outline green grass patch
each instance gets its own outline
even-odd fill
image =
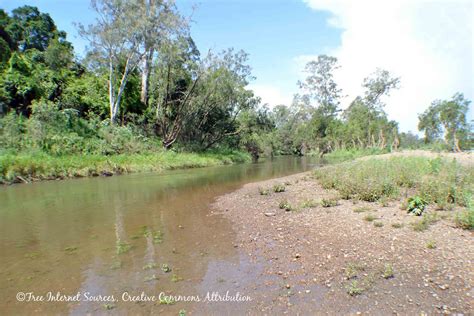
[[[386,159],[371,158],[342,163],[328,166],[315,170],[315,176],[324,188],[338,190],[341,196],[371,202],[379,202],[383,203],[389,199],[399,198],[402,192],[414,191],[421,202],[415,205],[414,209],[420,210],[419,205],[434,204],[441,209],[447,209],[455,205],[466,207],[471,204],[474,193],[474,168],[461,165],[455,161],[440,158],[432,159],[425,157],[394,157]]]
[[[21,182],[21,178],[31,181],[106,175],[139,172],[159,171],[214,166],[251,161],[249,155],[236,151],[231,151],[223,153],[214,152],[194,153],[179,153],[171,151],[166,151],[136,154],[107,155],[93,155],[89,154],[79,155],[53,156],[39,151],[21,153],[0,152],[0,183],[7,183]]]

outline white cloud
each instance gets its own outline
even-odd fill
[[[474,75],[473,62],[473,32],[472,28],[473,10],[472,1],[447,1],[399,0],[395,1],[369,0],[348,1],[340,0],[304,0],[310,7],[316,10],[329,11],[332,15],[327,22],[331,25],[342,29],[341,44],[328,53],[337,57],[341,66],[335,77],[341,87],[348,96],[344,103],[346,105],[356,96],[362,93],[361,81],[378,67],[389,70],[392,74],[401,77],[401,88],[386,99],[386,110],[390,118],[398,121],[402,131],[416,131],[417,121],[417,114],[423,112],[434,99],[450,98],[455,92],[462,92],[472,101],[474,91],[473,80]],[[310,58],[310,56],[300,56],[296,62]]]
[[[292,102],[292,97],[288,94],[275,86],[267,84],[250,84],[249,89],[253,90],[256,96],[259,96],[261,99],[261,103],[263,104],[267,103],[271,108],[277,105],[283,104],[288,105]]]

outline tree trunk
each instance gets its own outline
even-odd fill
[[[141,82],[142,80],[141,91],[141,102],[146,105],[148,105],[149,87],[149,83],[151,70],[152,58],[154,53],[154,49],[152,48],[148,49],[146,54],[144,55],[143,60],[143,68]]]

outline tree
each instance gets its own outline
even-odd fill
[[[420,131],[424,131],[425,135],[425,143],[430,142],[439,137],[444,128],[444,133],[445,143],[454,151],[461,151],[462,143],[468,142],[471,132],[471,128],[466,119],[468,109],[471,102],[470,100],[465,99],[463,93],[456,93],[451,100],[435,100],[425,112],[419,115],[419,122],[418,127]]]
[[[52,38],[57,37],[65,38],[65,32],[59,32],[53,20],[49,14],[39,12],[38,8],[30,6],[23,6],[13,10],[11,21],[6,28],[7,32],[11,35],[12,39],[16,44],[20,51],[25,51],[33,48],[42,51],[46,50]]]
[[[436,100],[426,111],[418,115],[419,122],[418,125],[418,130],[424,132],[424,139],[425,145],[432,142],[441,135],[442,132],[439,115],[439,111]]]
[[[308,96],[311,99],[317,102],[316,106],[320,108],[320,112],[325,116],[334,116],[339,110],[340,99],[342,90],[338,88],[336,83],[333,78],[333,72],[339,68],[337,64],[337,58],[324,55],[319,55],[316,61],[311,61],[307,63],[304,71],[309,74],[303,82],[299,81],[298,84],[303,91],[303,94]]]
[[[377,69],[373,74],[368,77],[364,79],[362,86],[366,89],[365,94],[364,100],[368,106],[382,110],[385,105],[381,99],[384,95],[387,96],[389,95],[391,90],[399,88],[400,80],[398,77],[392,77],[388,71],[381,69]]]
[[[147,105],[149,96],[149,85],[151,70],[154,58],[160,49],[160,45],[166,45],[166,41],[175,36],[187,37],[192,40],[189,35],[187,22],[178,14],[173,0],[142,0],[141,9],[141,18],[143,22],[143,44],[144,54],[142,58],[141,91],[141,102]]]

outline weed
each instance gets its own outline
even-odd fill
[[[375,227],[382,227],[385,225],[380,221],[375,221],[374,224]]]
[[[143,271],[144,270],[156,269],[157,266],[156,263],[152,262],[148,263],[143,267]]]
[[[260,195],[264,195],[265,196],[270,194],[270,190],[268,189],[264,189],[266,188],[259,187],[258,190]]]
[[[401,223],[393,223],[390,225],[394,228],[397,228],[398,229],[403,227],[403,224]]]
[[[362,294],[364,290],[363,288],[359,286],[359,282],[356,280],[352,280],[354,281],[351,281],[347,288],[347,293],[352,296],[356,296]]]
[[[178,314],[178,316],[185,316],[186,314],[186,310],[182,309],[181,309]]]
[[[472,207],[468,210],[461,211],[457,213],[456,212],[455,221],[455,225],[463,229],[470,230],[474,230],[474,208]]]
[[[144,279],[145,282],[148,282],[158,280],[158,277],[154,274],[150,276],[149,276]]]
[[[379,218],[377,218],[377,217],[371,214],[369,214],[365,216],[364,219],[366,221],[371,222]]]
[[[413,196],[415,197],[410,197],[407,201],[407,212],[415,215],[418,216],[422,215],[423,212],[428,203],[422,198],[418,196]]]
[[[387,279],[392,278],[394,277],[394,273],[393,266],[390,264],[386,264],[383,271],[382,276],[383,278]]]
[[[273,187],[273,191],[276,193],[278,193],[285,192],[286,188],[284,184],[275,184]]]
[[[301,204],[301,208],[312,208],[317,207],[319,203],[317,203],[319,202],[311,199],[308,199],[306,200]]]
[[[294,210],[290,203],[285,199],[279,202],[279,208],[284,210],[286,211],[290,211]]]
[[[172,296],[162,295],[160,295],[159,302],[160,305],[172,305],[176,303]]]
[[[166,273],[168,273],[172,271],[172,270],[169,266],[169,265],[165,263],[163,264],[162,265],[161,270]]]
[[[421,220],[416,221],[412,223],[412,226],[413,230],[420,232],[428,229],[430,225],[438,221],[438,219],[437,215],[433,213],[434,214],[424,214]]]
[[[179,276],[175,273],[173,273],[171,279],[171,281],[175,283],[183,280],[183,278]]]
[[[437,246],[435,241],[431,240],[430,240],[426,243],[426,247],[429,249],[435,249]]]
[[[338,205],[338,201],[337,198],[327,198],[329,199],[323,198],[321,201],[321,206],[324,207],[333,207]]]
[[[356,213],[360,213],[368,211],[372,211],[373,210],[369,207],[365,206],[360,206],[362,207],[358,207],[353,210]]]
[[[118,254],[122,254],[127,252],[131,249],[131,245],[125,242],[117,241],[116,246],[116,253]]]
[[[109,304],[104,304],[103,307],[107,310],[111,310],[115,308],[115,305]]]

